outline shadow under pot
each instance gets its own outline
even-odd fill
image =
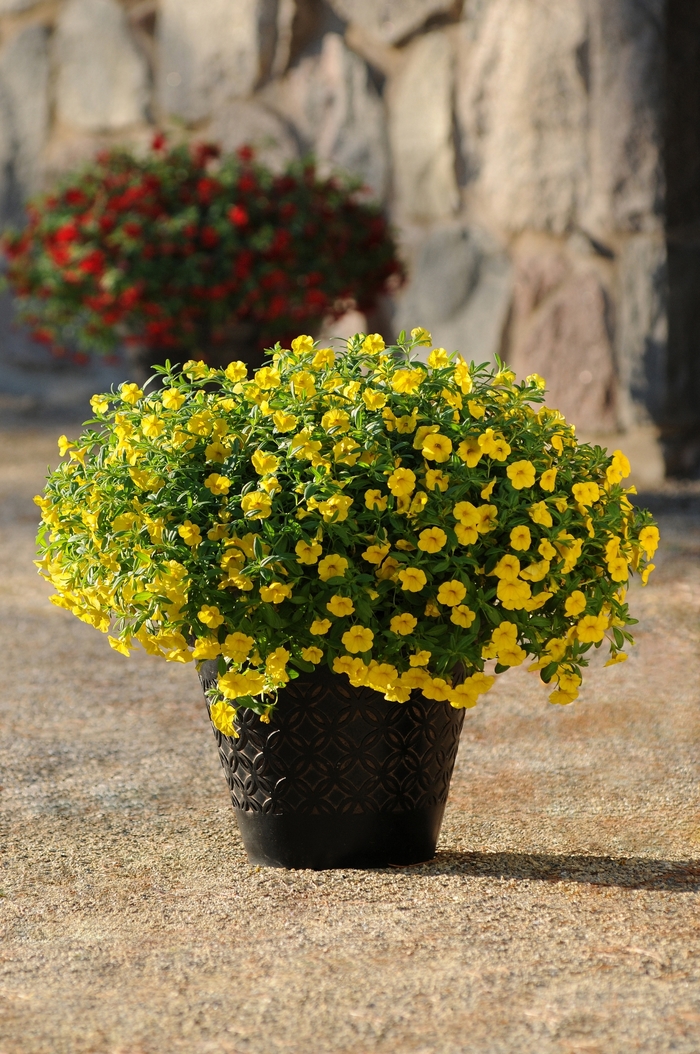
[[[417,691],[405,704],[391,703],[371,688],[353,688],[345,677],[320,669],[311,674],[302,674],[279,692],[279,702],[267,725],[250,708],[240,708],[236,721],[238,738],[229,737],[214,729],[219,752],[245,848],[251,864],[296,869],[367,868],[414,864],[434,858],[465,713],[444,702],[428,701]],[[205,693],[217,684],[217,660],[201,662],[198,672]]]

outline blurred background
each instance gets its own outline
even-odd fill
[[[434,342],[482,362],[499,353],[522,376],[537,371],[549,382],[549,404],[560,408],[583,435],[629,451],[637,481],[650,488],[668,475],[698,477],[700,463],[700,3],[691,0],[0,0],[0,216],[5,224],[19,221],[24,199],[106,146],[121,143],[145,149],[156,128],[220,142],[226,151],[250,142],[272,168],[313,151],[324,173],[338,168],[358,174],[383,203],[399,237],[409,281],[375,318],[345,317],[329,331],[340,335],[370,326],[391,339],[404,325],[430,328]],[[12,306],[6,293],[0,311],[0,417],[18,419],[76,414],[92,392],[124,378],[123,364],[58,362],[13,325]]]

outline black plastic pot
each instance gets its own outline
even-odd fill
[[[279,695],[279,703],[268,725],[249,709],[238,710],[238,738],[227,737],[215,730],[219,753],[247,854],[252,864],[291,868],[369,868],[422,862],[434,857],[465,713],[444,702],[427,701],[416,691],[406,704],[387,703],[379,693],[367,688],[353,689],[345,677],[323,669],[291,681]],[[198,673],[205,692],[216,683],[217,661],[201,662]]]

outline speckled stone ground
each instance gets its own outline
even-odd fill
[[[51,605],[31,565],[35,516],[31,500],[55,451],[53,437],[26,429],[0,435],[1,814],[0,987],[0,1054],[462,1054],[620,1054],[700,1051],[700,819],[698,807],[700,584],[700,501],[696,487],[653,496],[664,532],[664,548],[650,587],[635,593],[639,645],[627,665],[591,672],[583,700],[572,708],[550,708],[537,680],[520,669],[510,673],[479,708],[468,713],[438,857],[426,866],[370,872],[290,872],[250,868],[241,848],[193,669],[113,654],[103,637]]]

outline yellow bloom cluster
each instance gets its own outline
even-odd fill
[[[219,729],[233,735],[236,708],[247,705],[268,719],[279,690],[300,672],[322,665],[399,703],[415,691],[458,707],[473,707],[499,674],[531,657],[557,704],[576,699],[589,650],[607,641],[611,664],[623,661],[630,638],[625,588],[633,571],[646,583],[659,537],[650,516],[633,505],[623,483],[631,469],[623,453],[580,444],[560,413],[543,405],[544,383],[535,374],[519,385],[508,369],[480,367],[431,344],[429,333],[419,328],[388,349],[379,334],[357,334],[340,350],[318,347],[308,335],[271,350],[271,362],[250,376],[242,361],[218,370],[196,361],[163,372],[162,385],[151,392],[132,383],[92,399],[95,419],[78,441],[59,440],[63,461],[37,499],[42,515],[40,571],[55,587],[53,602],[110,635],[110,644],[125,655],[136,645],[174,662],[218,660],[220,673],[210,712]]]

